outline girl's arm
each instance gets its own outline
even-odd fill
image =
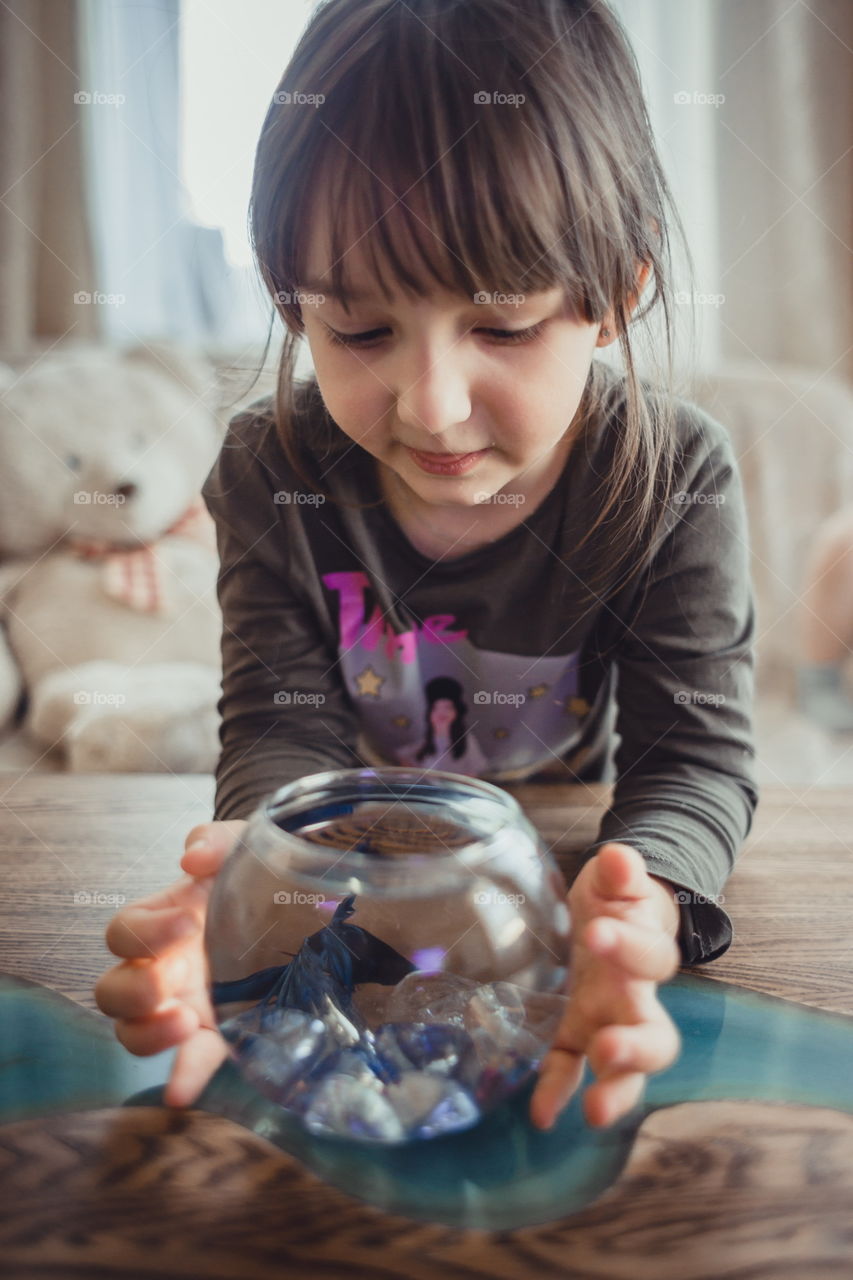
[[[331,650],[294,569],[276,494],[285,491],[281,457],[272,422],[247,410],[232,419],[220,454],[201,490],[216,525],[219,556],[218,595],[222,616],[222,695],[219,702],[221,753],[217,764],[214,821],[248,817],[263,797],[290,781],[315,771],[361,764],[355,754],[356,718],[340,678],[337,654]]]
[[[748,525],[737,464],[726,429],[693,405],[684,405],[678,419],[683,457],[672,512],[650,567],[647,594],[642,583],[632,585],[630,598],[610,601],[612,625],[624,630],[617,642],[617,731],[621,738],[615,757],[617,774],[612,803],[602,822],[597,842],[584,854],[587,860],[607,841],[624,841],[642,853],[648,872],[672,883],[680,893],[682,954],[685,964],[712,960],[729,946],[733,931],[721,892],[749,831],[757,802],[752,717],[756,615],[750,575]]]

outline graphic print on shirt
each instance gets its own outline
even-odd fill
[[[487,777],[564,754],[580,736],[580,725],[590,706],[578,695],[578,652],[538,658],[475,648],[454,614],[432,614],[408,631],[397,633],[384,619],[377,603],[368,617],[371,583],[364,571],[324,573],[323,583],[337,598],[339,671],[359,716],[362,733],[371,749],[388,762]]]

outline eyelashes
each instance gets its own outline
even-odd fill
[[[356,334],[347,334],[341,333],[324,324],[324,330],[331,344],[347,347],[370,348],[378,346],[382,341],[387,330],[380,328]],[[521,330],[510,330],[495,328],[482,329],[477,331],[489,335],[497,345],[510,346],[532,341],[539,336],[545,326],[545,321],[540,322]]]

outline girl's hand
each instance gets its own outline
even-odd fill
[[[582,867],[568,895],[572,924],[569,1003],[551,1048],[540,1066],[539,1077],[530,1105],[530,1121],[538,1128],[549,1129],[581,1081],[585,1056],[598,1079],[585,1090],[582,1107],[589,1125],[608,1125],[632,1108],[642,1095],[646,1075],[663,1069],[675,1061],[681,1045],[678,1030],[657,998],[656,985],[672,977],[681,963],[676,939],[680,915],[671,883],[648,873],[641,855],[630,845],[610,842]]]
[[[168,888],[122,908],[111,920],[105,933],[108,949],[124,960],[101,976],[93,993],[102,1012],[116,1019],[115,1036],[132,1054],[149,1056],[180,1044],[163,1097],[168,1105],[185,1106],[194,1102],[227,1054],[227,1045],[219,1034],[207,987],[203,932],[208,900],[214,879],[245,824],[245,819],[200,824],[189,831],[180,865],[188,874]],[[191,848],[202,839],[208,847]]]

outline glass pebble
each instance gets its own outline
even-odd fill
[[[386,1097],[350,1076],[332,1073],[321,1082],[303,1116],[305,1123],[312,1133],[336,1136],[352,1136],[368,1142],[395,1143],[403,1141],[406,1135],[403,1123]]]
[[[429,1137],[470,1127],[480,1119],[479,1109],[471,1095],[456,1082],[421,1071],[413,1071],[404,1074],[398,1083],[389,1086],[385,1094],[412,1137]]]

